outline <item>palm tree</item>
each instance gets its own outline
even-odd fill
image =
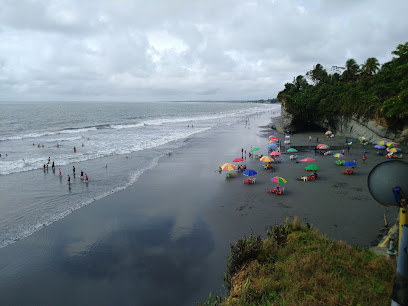
[[[315,85],[320,83],[324,83],[328,79],[328,75],[327,72],[321,64],[317,64],[313,69],[306,74],[311,80]]]
[[[354,59],[350,59],[346,61],[346,70],[344,71],[342,76],[348,81],[354,77],[356,76],[356,75],[359,70],[359,66]]]
[[[379,65],[380,67],[378,60],[375,58],[368,58],[365,63],[362,67],[362,71],[366,74],[368,75],[372,75],[376,73],[379,69]]]

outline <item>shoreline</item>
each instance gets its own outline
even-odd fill
[[[264,236],[271,225],[284,223],[286,217],[298,216],[302,223],[309,223],[329,238],[368,248],[380,239],[384,208],[370,196],[366,182],[368,173],[377,162],[385,160],[375,154],[374,148],[368,151],[366,164],[357,166],[355,175],[350,176],[341,174],[344,167],[336,166],[332,156],[316,156],[320,179],[313,182],[298,181],[306,165],[289,161],[289,154],[281,154],[282,163],[274,165],[273,170],[263,170],[261,161],[247,158],[242,164],[258,172],[256,184],[244,185],[242,173],[237,173],[235,178],[227,180],[224,173],[218,174],[218,166],[241,156],[241,148],[259,147],[265,156],[271,113],[251,117],[247,127],[244,120],[218,130],[206,132],[187,139],[183,147],[174,150],[172,155],[160,158],[157,165],[143,173],[138,181],[126,189],[96,201],[24,239],[0,250],[0,282],[6,293],[0,297],[0,302],[23,304],[27,303],[54,304],[64,301],[68,304],[83,303],[110,304],[114,303],[154,305],[163,304],[191,305],[197,301],[204,301],[211,291],[213,295],[224,294],[222,274],[227,265],[231,244],[251,232]],[[308,141],[309,134],[294,134],[291,146],[299,148],[298,159],[314,156],[315,137],[325,140],[320,133],[311,133],[313,141]],[[274,175],[286,178],[285,195],[280,197],[265,192],[276,184],[269,182]],[[361,160],[361,150],[356,143],[347,158]],[[327,139],[333,147],[343,147],[344,138]],[[389,224],[398,213],[390,210],[387,214]],[[59,291],[59,297],[45,297],[50,290]],[[18,293],[23,288],[27,294],[22,298]]]

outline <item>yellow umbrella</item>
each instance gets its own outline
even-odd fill
[[[221,168],[221,169],[225,171],[229,171],[236,170],[237,166],[234,165],[229,163],[226,163],[222,165]]]
[[[262,156],[264,157],[260,158],[260,161],[265,162],[271,162],[274,160],[268,156]]]

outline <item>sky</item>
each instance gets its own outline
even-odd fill
[[[333,66],[344,66],[346,61],[352,58],[362,65],[367,58],[374,57],[382,64],[391,60],[397,46],[408,41],[408,0],[402,0],[227,0],[50,0],[2,0],[0,12],[0,101],[200,101],[251,100],[275,98],[288,82],[312,69],[318,62],[331,74]]]

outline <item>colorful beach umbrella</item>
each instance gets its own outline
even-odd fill
[[[226,163],[222,165],[221,168],[224,171],[229,171],[236,170],[237,166],[234,165],[229,163]]]
[[[325,135],[329,135],[334,134],[330,131],[326,131]]]
[[[385,145],[381,145],[377,144],[378,145],[374,145],[374,148],[381,150],[386,148],[386,146]]]
[[[352,161],[347,161],[342,164],[345,166],[354,167],[358,165],[354,162]]]
[[[277,151],[274,151],[269,154],[272,156],[276,156],[281,155],[281,153]]]
[[[312,158],[303,158],[305,159],[301,159],[300,161],[305,162],[309,162],[316,161],[316,159]]]
[[[378,145],[382,145],[386,146],[388,142],[386,141],[381,141],[377,142]]]
[[[394,142],[389,142],[389,144],[388,142],[386,146],[389,147],[393,148],[398,146],[398,144]]]
[[[272,143],[268,145],[268,149],[276,149],[278,146],[276,144]]]
[[[287,182],[284,178],[276,176],[276,177],[271,178],[271,181],[275,183],[287,183]]]
[[[326,144],[318,144],[317,147],[319,149],[327,149],[331,147]]]
[[[338,158],[345,158],[345,155],[344,155],[340,153],[336,153],[338,154],[334,154],[333,157]]]
[[[399,153],[403,152],[403,150],[398,148],[392,148],[386,151],[389,151],[387,152]]]
[[[307,171],[313,170],[317,170],[321,168],[319,166],[314,164],[311,164],[309,165],[306,167],[305,166],[305,170],[309,170]]]
[[[263,162],[272,162],[273,160],[273,159],[267,156],[262,156],[264,157],[260,158],[260,161]]]
[[[366,141],[366,138],[362,136],[362,137],[359,138],[360,142],[362,142]]]
[[[261,149],[258,148],[254,148],[249,151],[251,152],[253,152]]]
[[[278,140],[278,138],[274,136],[269,136],[270,141],[271,139],[275,139]]]
[[[243,175],[248,176],[254,176],[258,173],[256,171],[251,169],[248,169],[244,171],[243,174]]]
[[[294,153],[298,152],[299,151],[293,148],[291,148],[287,150],[287,152]]]
[[[237,158],[232,161],[233,162],[241,162],[245,160],[242,158]]]

